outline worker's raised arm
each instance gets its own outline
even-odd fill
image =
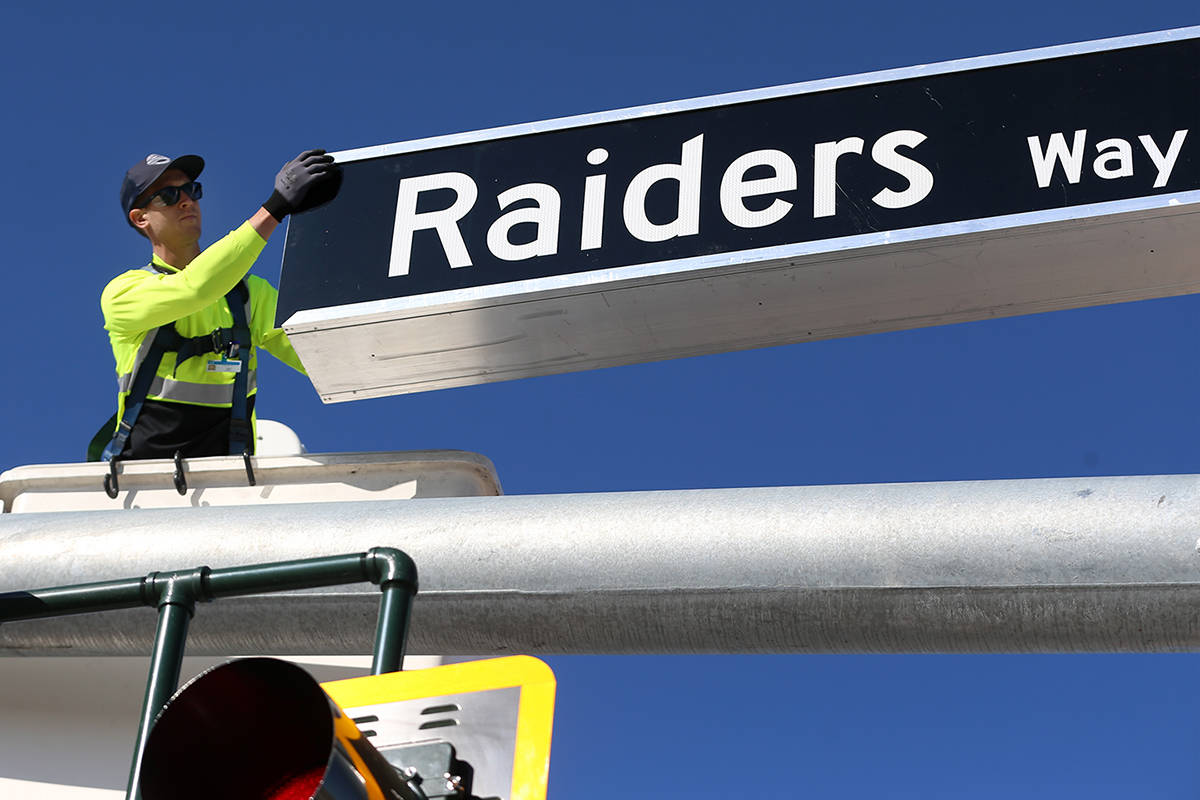
[[[248,223],[259,235],[262,239],[267,240],[278,226],[280,222],[267,211],[265,207],[260,207],[248,221]]]
[[[172,322],[205,308],[225,295],[246,275],[279,223],[289,214],[320,205],[338,192],[341,174],[331,158],[322,150],[308,150],[287,163],[276,176],[272,194],[247,222],[181,266],[156,262],[162,269],[158,272],[131,270],[112,280],[102,293],[101,304],[107,330],[118,334],[134,334]]]
[[[224,296],[246,275],[267,242],[249,221],[200,253],[185,269],[166,273],[153,273],[146,270],[130,270],[116,277],[105,288],[101,296],[101,305],[105,320],[105,327],[111,332],[140,332],[172,322],[202,309]]]

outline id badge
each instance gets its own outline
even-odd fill
[[[223,356],[218,360],[210,360],[207,362],[206,371],[212,373],[240,373],[242,366],[242,361],[235,359],[229,359]]]

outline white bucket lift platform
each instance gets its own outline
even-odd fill
[[[0,497],[4,512],[37,512],[246,505],[265,503],[297,503],[411,499],[425,497],[495,496],[503,493],[492,461],[474,452],[428,451],[309,454],[250,458],[257,485],[249,485],[243,459],[231,456],[183,460],[186,493],[180,494],[173,483],[174,463],[168,459],[118,462],[119,494],[111,500],[102,487],[110,466],[105,463],[58,464],[22,466],[0,473]]]
[[[0,499],[6,521],[28,520],[39,526],[65,512],[85,527],[89,511],[140,509],[181,509],[193,507],[495,496],[503,493],[492,461],[476,453],[449,450],[309,454],[287,425],[259,419],[259,456],[250,458],[256,485],[249,485],[243,458],[226,456],[182,460],[186,491],[181,495],[173,485],[174,461],[164,459],[118,462],[119,492],[110,500],[102,485],[110,466],[104,462],[20,466],[0,473]],[[120,800],[149,661],[145,657],[71,656],[65,648],[56,656],[0,658],[0,798],[51,800]],[[330,655],[292,656],[322,681],[365,676],[370,657],[329,646]],[[182,678],[187,679],[228,658],[209,655],[184,659]],[[135,548],[123,548],[97,530],[92,543],[122,559],[134,557]],[[410,656],[405,663],[408,669],[440,664],[438,656]],[[28,588],[9,569],[0,579],[5,589]],[[143,519],[142,513],[128,517],[100,515],[112,519]],[[101,577],[84,566],[85,579]],[[0,534],[0,550],[13,543]],[[21,512],[50,512],[22,518]]]

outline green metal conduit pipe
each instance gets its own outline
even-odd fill
[[[0,594],[0,623],[145,606],[157,607],[159,616],[143,708],[132,761],[127,799],[138,799],[138,782],[146,737],[159,712],[177,689],[188,629],[197,602],[208,602],[220,598],[364,582],[380,585],[381,597],[371,675],[401,670],[411,612],[411,602],[418,589],[417,569],[410,556],[395,548],[378,547],[361,553],[216,569],[201,567],[189,570],[151,573],[145,577]]]

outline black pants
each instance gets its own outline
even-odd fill
[[[231,409],[217,408],[165,401],[146,400],[119,459],[136,459],[172,458],[178,450],[184,458],[210,456],[229,455],[229,440]],[[247,418],[253,413],[256,394],[248,397]],[[251,436],[250,449],[253,454],[255,444]]]

